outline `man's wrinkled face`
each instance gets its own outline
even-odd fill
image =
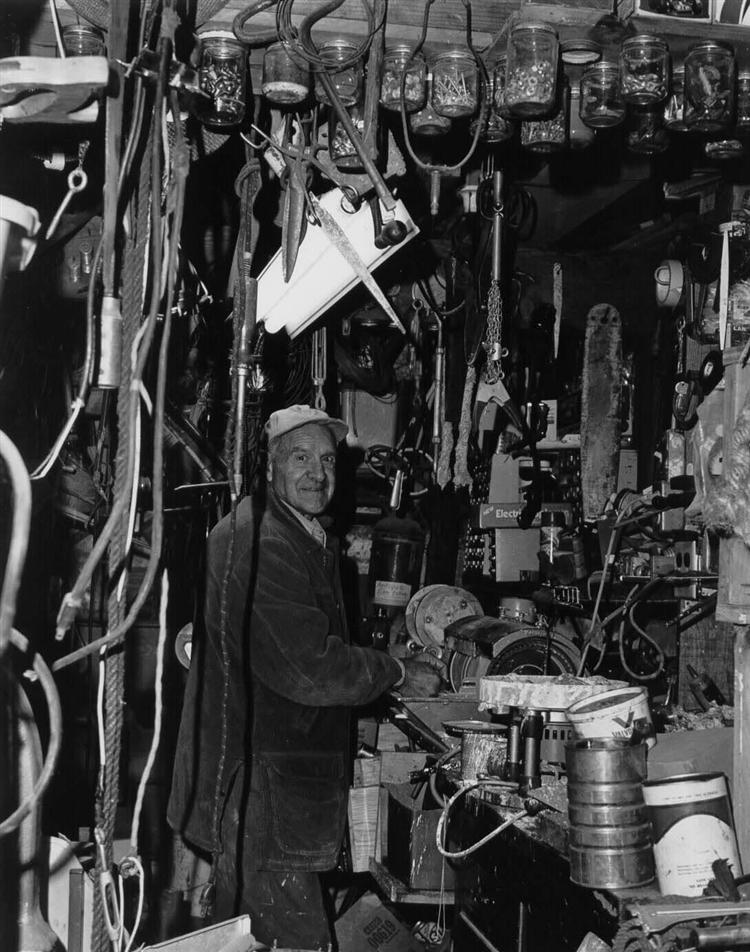
[[[281,436],[272,450],[268,465],[267,478],[278,497],[306,516],[313,517],[322,514],[332,499],[335,487],[336,444],[330,428],[313,422],[297,428]]]

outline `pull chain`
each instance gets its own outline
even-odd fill
[[[320,328],[313,333],[312,342],[311,373],[312,380],[315,390],[315,408],[321,410],[326,410],[326,401],[323,390],[327,374],[327,337],[325,328]]]

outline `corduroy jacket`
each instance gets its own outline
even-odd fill
[[[210,852],[220,848],[217,825],[233,780],[245,784],[245,836],[257,869],[321,871],[335,866],[344,833],[349,775],[350,707],[370,703],[400,678],[400,666],[384,652],[350,644],[344,610],[337,555],[331,547],[322,547],[269,489],[267,505],[261,516],[248,498],[238,506],[234,536],[233,572],[227,589],[225,646],[220,645],[221,594],[231,534],[231,517],[225,517],[209,535],[205,605],[202,630],[196,632],[177,745],[168,817],[171,826],[196,846]],[[227,731],[222,743],[222,707],[226,693]],[[228,658],[228,679],[225,692],[223,656]]]

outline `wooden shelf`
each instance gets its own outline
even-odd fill
[[[412,890],[401,880],[392,874],[384,864],[370,857],[369,870],[381,892],[391,902],[397,903],[418,904],[453,905],[455,900],[453,891],[427,890]]]

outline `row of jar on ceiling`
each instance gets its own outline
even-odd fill
[[[548,23],[519,20],[510,25],[507,48],[489,73],[476,52],[468,47],[446,50],[428,58],[405,43],[386,49],[380,76],[380,101],[384,108],[407,113],[409,129],[417,135],[435,136],[449,133],[453,120],[474,116],[483,123],[480,135],[485,142],[498,143],[514,138],[519,123],[521,145],[542,153],[590,145],[596,130],[611,128],[628,120],[627,146],[637,153],[661,152],[669,146],[669,132],[695,131],[711,136],[704,146],[710,158],[732,158],[744,152],[743,134],[750,134],[750,70],[738,69],[732,48],[714,41],[700,42],[690,49],[681,65],[672,62],[667,42],[656,35],[632,35],[623,41],[617,62],[601,59],[601,47],[588,40],[559,42],[557,31]],[[200,34],[199,83],[206,96],[199,112],[206,124],[219,127],[239,124],[244,115],[248,50],[230,30],[211,30]],[[301,47],[279,41],[265,48],[260,92],[272,105],[298,109],[313,96],[321,103],[331,105],[325,88]],[[366,61],[361,46],[342,36],[323,43],[319,50],[319,62],[330,75],[341,103],[349,109],[356,128],[364,125],[361,109]],[[345,167],[352,150],[341,126],[327,131],[332,159]],[[76,38],[92,34],[86,27],[77,29]],[[78,48],[77,54],[95,52],[90,48]]]

